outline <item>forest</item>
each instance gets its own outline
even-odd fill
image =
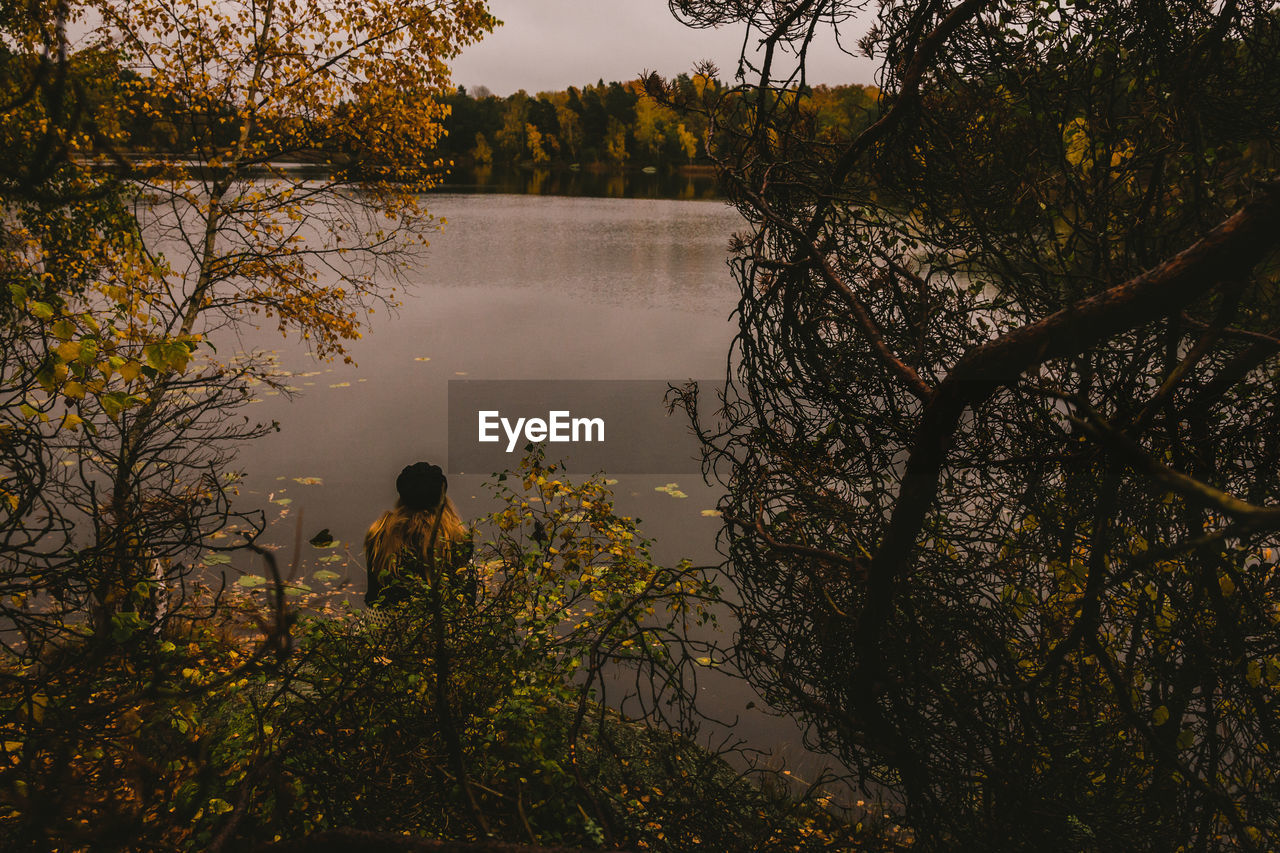
[[[497,165],[547,166],[581,164],[613,168],[634,167],[671,168],[690,165],[711,166],[715,141],[709,133],[709,115],[700,112],[680,111],[649,95],[641,78],[625,82],[599,83],[531,96],[522,90],[503,99],[479,90],[470,94],[462,88],[445,99],[452,111],[443,123],[449,132],[441,147],[456,164],[472,166]],[[849,136],[871,122],[878,108],[875,88],[851,85],[803,87],[800,96],[813,116],[818,136],[834,141]],[[669,84],[685,102],[713,96],[727,87],[710,72],[677,75]]]
[[[9,850],[612,850],[1265,851],[1280,847],[1280,329],[1280,12],[1267,0],[887,0],[868,12],[851,0],[670,0],[669,12],[690,28],[731,27],[744,35],[741,70],[729,81],[714,68],[502,98],[453,86],[449,63],[499,24],[483,0],[92,0],[2,6],[0,89],[0,679],[0,845]],[[391,556],[395,598],[363,608],[336,572],[297,577],[242,494],[236,451],[280,429],[248,408],[257,389],[290,390],[269,352],[235,349],[241,334],[264,328],[300,342],[317,361],[347,361],[374,313],[395,307],[438,231],[432,196],[452,165],[709,168],[742,222],[726,253],[737,295],[723,390],[676,385],[668,401],[699,436],[705,481],[718,489],[719,565],[659,560],[638,521],[620,510],[607,472],[574,479],[538,447],[486,484],[493,509],[442,547],[448,480],[421,501],[430,521]],[[756,757],[704,703],[713,678],[735,678],[839,769],[805,781]],[[808,51],[829,34],[880,63],[875,86],[811,84]],[[334,548],[324,529],[302,542],[294,550]]]
[[[656,167],[667,169],[694,165],[711,168],[709,117],[704,113],[676,110],[649,95],[641,78],[624,82],[603,82],[530,96],[524,89],[502,99],[481,87],[471,94],[463,87],[451,87],[439,97],[441,136],[431,148],[442,158],[439,169],[493,166],[631,168]],[[97,64],[101,76],[95,86],[120,90],[111,95],[84,93],[97,114],[120,125],[121,147],[133,156],[199,157],[208,141],[218,138],[218,122],[186,124],[173,119],[171,96],[122,65],[121,57],[114,51],[85,51],[78,61]],[[847,137],[871,122],[877,110],[877,90],[859,85],[805,86],[798,94],[813,114],[817,135],[832,142]],[[307,145],[279,153],[299,161],[342,166],[362,159],[364,144],[360,137],[336,135],[306,138]],[[680,74],[670,83],[686,100],[711,97],[727,88],[712,72]],[[347,101],[341,110],[358,110],[360,105]],[[289,122],[303,121],[303,116],[289,116]],[[9,56],[8,62],[21,62],[21,57]]]

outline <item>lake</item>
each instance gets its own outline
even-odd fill
[[[742,220],[722,202],[491,194],[441,194],[431,198],[431,211],[448,223],[433,239],[424,265],[411,276],[412,289],[394,316],[376,315],[368,332],[350,348],[358,366],[314,361],[302,346],[269,338],[299,394],[292,400],[264,393],[250,412],[281,423],[281,431],[243,449],[244,498],[263,508],[274,521],[265,538],[280,546],[281,565],[288,566],[300,541],[300,577],[314,573],[323,554],[342,557],[322,566],[348,576],[356,602],[364,588],[362,538],[369,524],[396,500],[395,479],[402,466],[421,459],[443,463],[447,451],[446,408],[450,379],[721,379],[736,326],[731,317],[738,291],[726,265],[728,240]],[[642,530],[655,540],[654,557],[667,565],[687,556],[697,564],[720,564],[715,542],[722,522],[703,513],[715,507],[720,490],[683,475],[672,490],[667,476],[619,475],[615,489],[617,512],[643,519]],[[829,761],[803,750],[795,722],[749,709],[761,701],[745,683],[721,677],[703,681],[709,709],[722,719],[740,719],[734,733],[788,761],[801,778]],[[475,518],[493,509],[480,476],[451,476],[448,490],[464,518]],[[317,551],[306,540],[325,527],[343,544],[335,551]]]
[[[357,366],[314,361],[302,345],[264,336],[300,391],[291,402],[267,391],[250,410],[254,417],[279,420],[282,430],[244,448],[245,497],[285,520],[273,529],[271,539],[291,548],[300,516],[305,539],[325,526],[358,557],[365,528],[396,499],[394,480],[402,466],[421,459],[444,465],[447,451],[447,405],[449,380],[654,379],[677,381],[723,377],[734,326],[729,319],[738,293],[725,264],[729,237],[740,221],[735,211],[719,202],[484,194],[443,194],[431,197],[431,211],[448,222],[432,239],[424,266],[410,275],[408,294],[394,315],[374,314],[370,330],[349,348]],[[673,481],[666,477],[624,476],[616,487],[619,512],[644,519],[644,531],[657,539],[657,558],[670,562],[686,556],[699,564],[720,562],[713,545],[720,521],[701,514],[715,505],[718,492],[691,475],[677,482],[686,499],[654,490]],[[449,492],[464,517],[479,517],[492,507],[478,476],[451,477]],[[352,564],[353,579],[363,580],[361,567]]]

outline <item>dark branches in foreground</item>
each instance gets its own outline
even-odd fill
[[[805,717],[813,741],[901,799],[918,843],[933,849],[1272,849],[1280,837],[1280,786],[1271,752],[1279,747],[1280,421],[1276,390],[1280,87],[1280,19],[1265,3],[882,2],[860,48],[881,60],[879,112],[841,135],[818,127],[803,72],[810,43],[834,29],[844,44],[859,4],[816,0],[782,4],[672,2],[673,12],[694,24],[744,26],[744,78],[735,92],[693,103],[655,77],[647,82],[654,96],[711,115],[723,185],[749,223],[730,260],[742,291],[728,393],[714,411],[689,388],[680,395],[703,433],[708,470],[726,484],[724,543],[740,597],[739,662],[772,701]]]

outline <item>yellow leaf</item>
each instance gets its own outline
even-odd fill
[[[230,803],[223,799],[219,798],[213,798],[207,803],[206,811],[210,814],[222,814],[230,811],[234,808]]]
[[[1255,660],[1248,663],[1246,667],[1246,680],[1251,687],[1258,687],[1261,683],[1263,671],[1261,663]]]
[[[135,380],[139,374],[142,366],[139,362],[131,360],[119,366],[118,371],[122,378],[127,382],[131,382]]]

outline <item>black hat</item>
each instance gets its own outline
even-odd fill
[[[410,509],[423,510],[433,510],[438,507],[447,487],[447,479],[440,467],[422,461],[405,467],[397,478],[396,485],[402,503]]]

